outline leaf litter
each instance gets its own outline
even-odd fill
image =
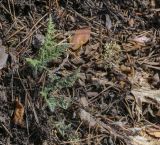
[[[7,95],[0,98],[1,102],[0,113],[0,141],[3,144],[57,144],[113,144],[122,145],[126,144],[137,145],[159,145],[159,129],[160,115],[159,107],[160,103],[159,88],[160,82],[159,75],[160,65],[159,60],[160,48],[159,19],[159,0],[145,1],[134,0],[128,1],[93,1],[89,0],[83,1],[69,1],[54,1],[50,4],[43,1],[37,1],[34,3],[31,1],[22,2],[20,6],[18,2],[2,1],[0,8],[0,24],[2,44],[0,46],[0,73],[1,85]],[[49,62],[48,66],[53,74],[53,76],[64,77],[80,67],[80,76],[72,87],[65,87],[52,93],[54,99],[61,100],[59,107],[55,107],[54,111],[50,111],[40,93],[41,88],[50,80],[45,71],[41,73],[35,74],[25,62],[25,58],[31,58],[31,56],[37,56],[39,49],[43,43],[46,32],[47,18],[50,11],[57,31],[54,37],[59,43],[61,41],[66,42],[71,35],[69,53],[62,55],[56,60]],[[67,100],[71,100],[70,105],[66,105],[62,98]],[[10,126],[10,119],[19,126]],[[14,96],[21,96],[18,100]],[[17,78],[16,71],[20,72]],[[15,99],[17,105],[13,106]],[[6,54],[6,48],[10,49]],[[55,122],[60,125],[54,126]],[[15,12],[14,7],[17,8]],[[22,130],[23,125],[25,126]]]
[[[85,28],[81,29],[75,30],[75,32],[73,36],[72,36],[70,41],[71,45],[71,49],[74,51],[76,51],[83,45],[87,43],[90,38],[90,34],[91,32],[90,28]]]

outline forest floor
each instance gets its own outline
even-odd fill
[[[160,0],[154,0],[86,0],[1,0],[0,3],[0,144],[5,145],[91,145],[160,145]],[[61,43],[67,44],[67,49],[56,59],[47,62],[47,68],[40,71],[36,71],[27,62],[27,58],[36,58],[44,43],[48,29],[49,16],[51,16],[54,26],[54,38],[57,46]],[[49,92],[44,92],[43,88],[48,88]]]

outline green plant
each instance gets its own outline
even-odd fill
[[[72,125],[71,123],[67,124],[66,124],[64,120],[59,120],[61,121],[56,122],[54,125],[59,134],[63,137],[67,138],[67,140],[72,141],[77,141],[78,143],[79,139],[80,141],[78,133],[74,132],[73,131],[71,124]]]
[[[68,46],[68,44],[62,43],[57,43],[55,39],[55,35],[54,37],[56,31],[55,30],[54,25],[52,21],[51,17],[50,15],[47,29],[47,34],[46,34],[44,43],[42,47],[40,49],[38,56],[35,58],[27,58],[26,60],[34,69],[38,70],[38,69],[42,70],[43,68],[47,68],[47,63],[54,59],[56,59],[65,52],[65,51]]]
[[[69,141],[74,142],[79,142],[80,140],[78,133],[73,133],[69,135]]]
[[[59,97],[61,98],[55,96],[55,94],[53,97],[54,92],[59,91],[64,88],[72,87],[75,82],[76,81],[78,77],[79,69],[78,69],[69,75],[63,78],[59,77],[55,75],[51,77],[51,74],[50,77],[49,82],[44,88],[41,92],[41,95],[45,98],[46,102],[48,105],[48,106],[52,112],[54,111],[56,107],[58,107],[62,108],[66,110],[69,106],[71,101],[62,96],[63,97]]]
[[[58,105],[59,107],[64,109],[64,110],[68,109],[71,102],[71,100],[70,99],[66,99],[63,95],[62,97],[60,97],[58,101]]]
[[[52,88],[55,92],[58,88],[59,90],[63,88],[72,87],[76,80],[77,80],[79,71],[81,70],[79,69],[78,69],[69,75],[63,78],[56,76],[54,76],[50,75],[50,79],[52,84],[53,84]]]
[[[41,71],[40,72],[44,69],[45,69],[47,73],[49,78],[47,82],[41,92],[41,96],[44,97],[45,100],[47,104],[51,111],[54,111],[57,106],[63,108],[63,109],[67,109],[70,103],[70,101],[62,97],[60,98],[52,95],[54,91],[59,91],[63,88],[72,87],[77,78],[77,75],[79,71],[79,69],[68,76],[66,77],[59,77],[55,74],[51,74],[48,68],[47,69],[47,64],[52,60],[58,59],[65,51],[68,46],[68,44],[62,43],[57,43],[57,41],[55,39],[55,30],[50,16],[48,24],[47,32],[43,46],[40,48],[38,56],[35,58],[27,58],[26,60],[32,67],[35,71],[37,74],[37,71]]]
[[[55,123],[55,126],[59,133],[64,137],[66,134],[67,138],[69,136],[68,132],[70,132],[71,128],[71,124],[67,124],[69,125],[65,124],[64,120],[60,121],[59,121]]]
[[[59,121],[55,123],[55,127],[58,131],[62,137],[66,137],[68,139],[66,140],[73,141],[79,141],[80,140],[79,137],[78,133],[74,132],[73,131],[71,124],[72,126],[71,122],[70,124],[66,124],[64,120],[61,121]]]

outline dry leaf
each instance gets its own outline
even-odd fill
[[[81,97],[80,99],[80,103],[81,103],[83,107],[88,107],[88,102],[86,98],[87,97]]]
[[[151,89],[149,82],[148,84],[149,73],[142,71],[136,71],[135,70],[134,75],[133,77],[129,77],[129,81],[133,84],[131,85],[138,86],[142,86],[140,87]]]
[[[153,90],[144,88],[140,88],[138,89],[133,89],[131,92],[134,96],[139,98],[141,101],[142,102],[150,103],[154,103],[157,102],[155,103],[160,104],[160,90]]]
[[[74,35],[72,37],[70,41],[71,45],[72,45],[71,49],[74,51],[76,51],[83,45],[87,43],[90,37],[91,29],[89,28],[84,28],[82,29],[76,30]]]
[[[97,50],[100,45],[100,43],[96,43],[96,44],[90,46],[86,46],[86,50],[85,50],[84,54],[89,56],[93,56],[94,54]]]
[[[133,38],[133,41],[141,43],[146,43],[150,41],[151,41],[151,39],[145,36],[135,36],[137,37]]]
[[[22,126],[23,124],[24,108],[24,107],[19,100],[17,96],[16,100],[15,105],[16,103],[16,107],[14,112],[13,121],[14,124]]]
[[[8,58],[8,54],[5,53],[5,47],[4,46],[0,46],[0,69],[2,69],[6,64]]]
[[[121,65],[120,67],[121,71],[125,73],[126,74],[131,74],[132,72],[131,67],[128,67],[124,65]]]
[[[130,138],[132,141],[132,145],[159,145],[159,143],[155,140],[150,139],[145,136],[141,136],[137,135],[138,136],[130,136]]]
[[[160,129],[152,128],[146,128],[146,130],[145,130],[147,134],[151,136],[151,137],[160,138]]]
[[[95,119],[93,118],[91,114],[87,112],[83,109],[80,109],[79,115],[82,121],[83,121],[88,123],[90,127],[94,127],[97,123]]]
[[[92,92],[94,91],[90,92],[87,92],[87,96],[91,98],[97,96],[98,94],[98,92]]]
[[[84,109],[80,109],[79,115],[82,121],[85,121],[83,122],[88,123],[91,128],[93,127],[97,127],[97,130],[98,128],[101,132],[105,133],[103,132],[109,133],[113,136],[118,136],[116,137],[124,138],[124,140],[128,140],[129,138],[122,135],[121,136],[121,132],[119,132],[110,127],[111,126],[103,122],[98,119],[94,118],[90,113],[85,111]]]

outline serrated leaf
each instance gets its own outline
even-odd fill
[[[26,60],[31,66],[36,67],[39,63],[39,61],[35,59],[27,58],[26,59]]]
[[[57,100],[53,97],[49,97],[51,98],[46,99],[46,102],[51,112],[55,112],[54,111],[57,105]]]

